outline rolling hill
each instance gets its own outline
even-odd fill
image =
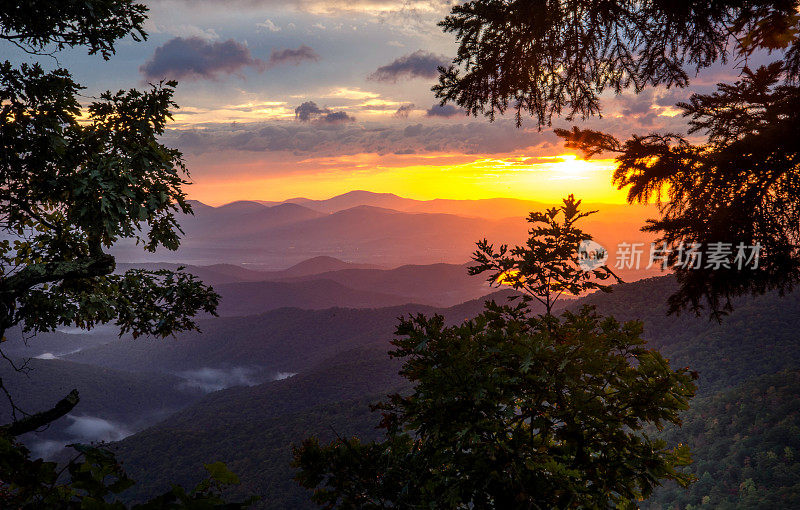
[[[201,266],[186,264],[163,262],[117,263],[117,272],[122,272],[134,268],[153,270],[163,269],[176,270],[180,267],[184,267],[187,272],[192,273],[208,285],[217,285],[238,282],[253,282],[294,278],[301,278],[334,271],[350,269],[382,269],[382,267],[371,264],[360,264],[342,261],[333,257],[319,256],[298,263],[286,269],[274,271],[261,271],[247,268],[232,264],[216,264]]]
[[[521,241],[527,228],[522,218],[503,220],[490,220],[446,214],[409,213],[369,206],[359,206],[330,214],[316,212],[295,204],[285,204],[269,207],[254,202],[233,213],[219,208],[201,209],[195,217],[178,218],[186,234],[179,250],[175,252],[163,251],[148,255],[131,241],[123,241],[114,246],[113,252],[120,262],[136,263],[147,262],[167,262],[206,266],[220,263],[241,265],[260,270],[276,270],[287,263],[294,264],[319,256],[334,257],[356,263],[390,267],[410,263],[425,264],[442,262],[461,263],[469,258],[476,240],[488,235],[511,241]],[[270,212],[281,208],[294,208],[290,211]],[[262,212],[253,212],[251,208],[262,208]]]
[[[439,213],[491,219],[501,219],[513,217],[525,218],[531,211],[547,209],[555,204],[509,198],[493,198],[468,200],[446,199],[418,200],[406,198],[390,193],[378,193],[361,190],[355,190],[323,200],[315,200],[304,198],[295,198],[284,201],[322,212],[333,213],[358,206],[364,205],[417,213]],[[654,206],[625,205],[619,204],[600,204],[584,203],[587,209],[598,209],[601,217],[605,220],[614,219],[643,223],[643,219],[657,214]],[[277,202],[258,202],[265,205],[275,205]]]
[[[168,262],[200,266],[219,264],[233,264],[261,271],[276,271],[287,266],[320,257],[318,264],[321,268],[328,257],[360,264],[395,267],[405,264],[462,263],[470,258],[477,240],[485,238],[497,243],[519,243],[525,239],[528,226],[525,219],[531,210],[541,210],[552,205],[511,199],[417,201],[388,194],[379,194],[357,191],[322,201],[295,199],[284,203],[236,202],[218,207],[195,203],[196,215],[177,218],[187,234],[178,252],[161,251],[149,255],[129,241],[118,242],[113,251],[121,263]],[[618,242],[643,243],[645,249],[653,237],[639,231],[646,218],[655,215],[654,207],[605,204],[585,204],[585,208],[596,208],[600,211],[586,220],[585,229],[607,248],[613,262]],[[655,270],[645,270],[649,260],[645,251],[640,270],[623,269],[618,273],[628,281],[655,274]],[[276,273],[268,279],[281,278]],[[327,271],[344,268],[329,267]]]
[[[20,438],[39,455],[54,455],[69,442],[112,441],[141,430],[199,399],[203,393],[199,389],[186,384],[186,380],[173,375],[141,371],[133,372],[112,369],[57,359],[32,359],[27,361],[25,372],[17,372],[6,362],[0,363],[0,376],[6,389],[20,408],[29,414],[50,409],[73,389],[79,390],[80,402],[67,416],[38,431],[24,435]],[[4,406],[0,422],[6,423],[12,420]],[[18,361],[17,366],[22,366],[24,362]]]
[[[470,276],[467,271],[468,264],[461,265],[440,263],[427,265],[406,265],[390,270],[366,269],[343,269],[300,278],[291,279],[287,281],[309,281],[323,279],[331,280],[351,288],[366,291],[378,290],[394,295],[406,296],[410,298],[408,302],[413,302],[437,306],[453,306],[459,303],[482,296],[492,291],[482,276]]]
[[[253,315],[284,307],[293,307],[314,310],[336,307],[367,308],[379,308],[400,305],[414,302],[414,298],[366,289],[353,289],[329,278],[321,277],[313,277],[313,279],[298,281],[281,281],[241,282],[218,285],[215,289],[222,297],[217,312],[221,316],[234,316]]]
[[[283,308],[256,315],[241,317],[225,317],[198,321],[202,331],[179,334],[177,338],[157,339],[123,339],[68,355],[65,359],[83,363],[124,370],[157,371],[170,374],[184,371],[207,369],[257,368],[266,380],[272,379],[276,374],[300,372],[339,352],[361,346],[376,345],[386,346],[394,333],[398,317],[412,313],[439,313],[456,322],[474,316],[482,309],[484,300],[478,299],[445,309],[413,304],[376,309],[331,308],[323,310],[303,310],[295,308]],[[490,295],[492,299],[504,300],[511,292],[504,291]]]
[[[390,317],[411,311],[434,312],[431,308],[305,312],[285,310],[295,349],[279,345],[283,342],[269,332],[288,329],[277,324],[286,319],[274,314],[238,319],[221,319],[234,334],[250,322],[249,331],[264,331],[237,339],[233,351],[244,341],[254,353],[267,348],[272,359],[283,358],[298,374],[285,380],[210,395],[158,425],[130,437],[117,445],[133,476],[143,481],[139,491],[152,492],[174,478],[188,484],[200,478],[200,463],[222,459],[243,478],[239,493],[264,495],[260,508],[312,508],[305,493],[290,480],[292,472],[288,465],[291,444],[313,433],[329,440],[334,431],[340,435],[356,434],[366,439],[374,437],[377,418],[366,411],[366,403],[404,383],[396,378],[396,362],[385,356],[389,331],[396,322]],[[782,439],[754,442],[757,433],[783,439],[786,422],[780,420],[785,407],[800,405],[793,394],[796,376],[791,372],[800,369],[800,338],[796,334],[800,297],[797,293],[783,298],[771,294],[740,300],[734,313],[721,325],[699,316],[664,317],[665,300],[675,283],[669,276],[617,286],[614,293],[590,295],[567,306],[593,305],[620,318],[642,318],[647,325],[645,333],[651,346],[662,351],[675,366],[688,365],[702,374],[696,414],[687,414],[687,423],[697,423],[688,431],[669,429],[663,433],[670,441],[684,440],[697,450],[696,466],[707,466],[720,457],[726,464],[714,468],[728,473],[722,487],[736,487],[747,481],[746,458],[736,452],[750,444],[752,458],[768,458],[783,451]],[[707,425],[710,409],[727,416],[732,401],[751,424],[734,420],[716,435],[704,435],[696,429]],[[752,421],[764,404],[748,396],[769,393],[771,386],[782,388],[769,409],[775,419]],[[464,307],[454,307],[447,311],[451,321],[476,314],[480,307],[474,302]],[[681,500],[668,488],[656,495],[656,501],[669,505]],[[791,478],[773,483],[770,488],[783,494],[793,491]],[[799,469],[795,460],[784,460],[788,469]],[[704,446],[709,440],[719,444],[711,449]],[[719,456],[722,447],[733,453]],[[223,415],[224,427],[214,421]],[[732,387],[740,393],[728,397]],[[208,328],[211,337],[220,334]],[[221,346],[216,355],[224,356]],[[371,327],[362,323],[372,319]]]

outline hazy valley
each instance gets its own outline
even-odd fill
[[[303,205],[240,203],[218,208],[196,206],[197,216],[186,223],[186,246],[169,258],[187,257],[186,269],[214,287],[221,297],[218,317],[205,316],[198,322],[201,331],[164,339],[119,337],[107,326],[91,333],[71,329],[24,339],[12,332],[4,352],[20,366],[28,359],[29,374],[4,369],[2,376],[24,410],[44,409],[75,387],[83,395],[79,406],[58,424],[23,438],[36,453],[59,457],[62,445],[76,441],[108,441],[139,484],[123,497],[132,501],[163,491],[169,481],[192,485],[201,478],[203,462],[222,460],[243,479],[236,494],[261,496],[260,508],[311,508],[307,493],[291,481],[291,446],[311,434],[327,440],[339,436],[377,437],[378,416],[367,407],[387,393],[406,390],[408,382],[398,375],[399,363],[386,356],[399,316],[442,314],[449,323],[459,323],[480,313],[487,298],[504,304],[514,292],[490,288],[482,277],[468,276],[465,263],[394,264],[399,260],[424,261],[439,257],[419,247],[440,245],[449,258],[465,261],[477,236],[505,241],[523,235],[521,218],[488,220],[450,214],[483,211],[481,203],[419,203],[385,195],[353,194],[326,202],[293,201]],[[704,462],[710,441],[733,453],[750,434],[773,433],[781,448],[800,448],[797,438],[784,437],[788,419],[798,421],[800,399],[788,389],[796,387],[800,371],[800,340],[794,326],[800,322],[800,296],[744,298],[736,303],[735,312],[720,324],[691,314],[666,316],[666,299],[676,288],[672,276],[660,276],[614,286],[612,294],[596,293],[562,305],[574,311],[587,304],[620,320],[643,320],[649,347],[660,350],[674,366],[688,366],[699,372],[699,406],[687,415],[689,427],[665,431],[666,436],[698,447],[697,477],[720,477],[719,467]],[[756,404],[741,396],[763,391],[762,386],[781,387],[780,403],[795,410],[765,416],[756,425],[733,422],[716,437],[706,437],[693,425],[704,408],[735,400],[742,410]],[[311,246],[327,246],[342,259],[320,254],[284,269],[271,268],[266,259],[240,266],[245,257],[265,251],[281,260],[295,260],[307,254],[300,240]],[[725,482],[714,486],[723,492],[743,479],[741,458],[732,453],[726,463]],[[176,269],[180,262],[120,261],[118,271],[134,267]],[[693,501],[691,493],[666,487],[653,501]],[[633,221],[614,222],[613,212],[608,214],[608,235],[629,230]],[[214,246],[226,247],[210,265],[194,264],[200,253],[210,254]],[[373,209],[376,205],[398,207],[396,211]],[[769,450],[773,442],[754,447]],[[417,212],[424,207],[438,212]]]

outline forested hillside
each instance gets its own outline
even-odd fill
[[[687,312],[676,316],[667,314],[666,297],[676,290],[677,285],[672,277],[656,277],[628,284],[616,285],[612,293],[589,296],[572,305],[587,304],[596,306],[599,313],[613,316],[620,320],[641,320],[644,325],[644,335],[651,346],[660,350],[677,366],[688,366],[700,372],[699,389],[701,394],[738,385],[749,377],[800,367],[800,333],[796,330],[800,320],[800,295],[796,293],[781,297],[776,291],[754,298],[741,298],[734,301],[734,311],[719,323],[705,315],[699,316]]]
[[[642,507],[650,510],[679,508],[688,510],[733,509],[780,509],[800,508],[800,371],[791,370],[753,378],[733,388],[705,397],[697,398],[689,411],[685,412],[683,427],[668,429],[663,435],[668,441],[687,443],[692,450],[695,461],[689,469],[698,479],[687,491],[669,485],[660,490]]]
[[[125,496],[135,500],[160,490],[171,481],[192,485],[204,475],[200,467],[203,462],[222,461],[242,479],[242,485],[235,490],[242,496],[256,494],[262,498],[257,508],[313,508],[306,493],[295,484],[291,467],[291,445],[312,434],[329,440],[338,436],[357,435],[366,439],[376,438],[379,432],[375,429],[379,416],[369,411],[369,405],[388,392],[402,390],[407,382],[397,375],[399,363],[388,360],[384,349],[377,347],[362,347],[343,352],[298,375],[251,388],[232,388],[211,394],[202,401],[147,430],[115,445],[114,449],[125,462],[126,468],[140,480],[135,491]]]
[[[292,472],[288,466],[291,444],[311,434],[327,438],[352,435],[370,438],[380,417],[365,406],[403,382],[396,375],[397,365],[385,355],[397,315],[414,311],[435,312],[425,308],[395,308],[371,311],[337,310],[318,312],[281,310],[287,322],[278,329],[278,314],[238,319],[219,319],[220,330],[209,324],[205,335],[212,335],[205,345],[212,346],[214,337],[228,331],[230,357],[247,351],[269,353],[264,359],[282,356],[297,376],[252,387],[233,388],[212,394],[160,424],[118,443],[121,458],[142,483],[139,490],[153,490],[172,478],[188,483],[201,477],[200,471],[186,471],[179,466],[195,466],[198,459],[223,460],[242,477],[241,493],[254,492],[264,496],[258,508],[312,508],[305,493],[290,480]],[[721,324],[696,316],[665,317],[663,305],[676,284],[669,276],[616,286],[613,293],[594,294],[569,305],[571,309],[588,303],[621,319],[642,318],[650,345],[663,351],[675,366],[687,366],[700,372],[700,395],[684,417],[684,428],[662,433],[671,443],[686,442],[694,451],[695,464],[688,468],[706,481],[687,492],[672,487],[657,492],[652,504],[666,508],[700,501],[709,493],[708,478],[714,479],[714,494],[727,493],[751,477],[760,495],[770,491],[792,497],[794,484],[790,473],[766,486],[747,469],[759,459],[774,460],[771,451],[784,461],[774,463],[774,470],[794,469],[785,456],[785,447],[796,448],[796,440],[785,436],[796,420],[797,371],[800,367],[800,337],[794,332],[800,301],[796,294],[782,298],[772,295],[740,300],[734,313]],[[478,301],[444,311],[454,321],[473,316],[481,309]],[[137,360],[143,365],[151,362],[134,353],[112,355],[102,347],[85,355]],[[171,357],[159,349],[150,355],[174,363],[190,351]],[[222,345],[204,356],[225,356]],[[282,336],[273,336],[276,329],[287,332]],[[346,342],[337,336],[348,330]],[[183,341],[205,342],[201,337]],[[739,491],[728,499],[738,501]]]

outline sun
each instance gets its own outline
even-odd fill
[[[583,180],[590,179],[591,173],[597,170],[597,165],[585,160],[579,159],[576,155],[570,154],[564,154],[555,157],[553,162],[548,164],[551,173],[550,178],[553,180]]]

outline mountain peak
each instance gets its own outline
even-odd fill
[[[374,198],[378,197],[387,198],[394,198],[398,199],[403,198],[395,194],[391,193],[384,193],[374,192],[363,190],[354,190],[335,196],[328,200],[340,198],[353,198],[370,197]]]
[[[259,211],[268,207],[260,203],[253,201],[241,200],[228,203],[218,207],[216,209],[220,211],[239,212],[248,212]]]
[[[343,261],[331,256],[322,255],[311,258],[294,265],[282,272],[284,277],[299,277],[316,274],[320,274],[345,269],[374,269],[380,267],[369,264],[357,264]]]

